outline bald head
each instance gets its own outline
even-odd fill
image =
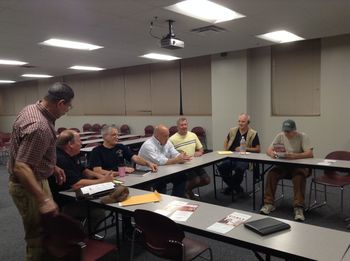
[[[169,130],[165,125],[161,124],[157,126],[156,125],[154,132],[154,137],[163,145],[165,145],[166,144],[169,137]]]
[[[61,149],[63,150],[71,156],[73,156],[79,154],[81,145],[80,135],[76,131],[70,130],[63,130],[65,131],[61,132],[57,138],[56,146]]]

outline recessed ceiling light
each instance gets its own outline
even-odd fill
[[[220,5],[210,1],[206,0],[186,0],[170,6],[164,8],[185,15],[211,23],[218,23],[235,19],[241,18],[245,16],[232,10]]]
[[[16,82],[12,80],[0,80],[0,84],[14,83]]]
[[[98,71],[105,70],[105,68],[96,67],[90,66],[84,66],[77,65],[69,67],[69,69],[81,70],[94,71]]]
[[[257,37],[262,39],[279,43],[283,43],[297,41],[304,40],[304,38],[298,36],[290,32],[283,30],[279,30],[281,31],[277,31],[264,34],[260,35],[257,35]]]
[[[150,53],[146,54],[141,56],[139,56],[144,58],[153,59],[167,61],[176,60],[181,58],[169,55],[160,54],[154,53]]]
[[[37,78],[49,78],[54,76],[43,74],[24,74],[20,76],[24,77]]]
[[[23,65],[28,63],[26,62],[25,62],[13,60],[0,59],[0,64],[3,65]]]
[[[103,46],[100,46],[82,42],[72,41],[60,39],[56,39],[52,38],[53,39],[50,39],[40,43],[40,44],[50,46],[58,47],[75,49],[84,50],[89,50],[89,51],[97,49],[103,48]]]

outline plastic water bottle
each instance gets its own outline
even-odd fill
[[[243,135],[240,142],[240,154],[245,154],[246,152],[246,141]]]

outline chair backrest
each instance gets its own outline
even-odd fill
[[[92,131],[97,132],[99,133],[99,131],[100,133],[102,128],[100,124],[96,123],[97,124],[93,124],[92,127]]]
[[[92,131],[92,125],[88,123],[85,123],[82,128],[84,132],[88,131]]]
[[[84,242],[85,236],[82,226],[79,222],[68,216],[63,214],[59,214],[54,216],[48,215],[42,217],[43,234],[43,238],[44,246],[53,256],[61,258],[63,257],[70,256],[72,253],[77,251],[77,246],[80,242]],[[71,260],[69,259],[63,259],[66,260]]]
[[[63,131],[67,129],[68,128],[62,127],[61,127],[57,129],[57,133],[59,134]]]
[[[120,132],[123,134],[130,134],[130,129],[128,125],[127,124],[123,124],[120,128]]]
[[[147,137],[152,136],[154,131],[154,127],[152,125],[148,125],[144,128],[145,136]]]
[[[350,151],[334,151],[328,154],[327,154],[325,158],[327,159],[342,160],[346,160],[350,161]],[[326,170],[323,172],[327,175],[333,175],[337,173],[337,171],[330,170]],[[349,174],[350,176],[350,173],[348,173]]]
[[[6,143],[10,141],[11,137],[11,133],[3,132],[0,133],[0,138],[3,143]]]
[[[70,128],[70,130],[73,130],[79,133],[81,131],[77,128]]]
[[[171,136],[177,132],[177,126],[171,126],[169,129],[169,135]]]
[[[200,140],[205,149],[207,148],[206,139],[206,133],[203,127],[199,126],[193,127],[191,131],[197,135],[199,140]]]
[[[185,236],[183,230],[181,230],[175,222],[167,217],[154,212],[149,211],[140,209],[137,209],[134,213],[136,228],[141,234],[143,242],[144,247],[149,251],[155,255],[164,258],[174,260],[181,260],[183,255],[182,241]]]

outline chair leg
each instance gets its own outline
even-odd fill
[[[216,179],[216,175],[215,170],[216,172],[215,164],[213,164],[213,178],[214,192],[214,196],[216,200],[217,198],[217,194]]]
[[[134,251],[135,243],[135,239],[137,231],[138,230],[134,229],[132,237],[131,248],[130,257],[130,261],[133,261]]]
[[[309,205],[309,207],[307,209],[307,211],[309,211],[313,209],[321,207],[327,204],[327,186],[322,184],[324,188],[323,192],[324,194],[324,201],[321,203],[317,203],[317,185],[313,180],[310,185]],[[311,204],[310,205],[311,199],[312,187],[312,183],[314,183],[315,198],[313,203]]]
[[[343,197],[344,187],[341,187],[341,213],[343,216]]]

